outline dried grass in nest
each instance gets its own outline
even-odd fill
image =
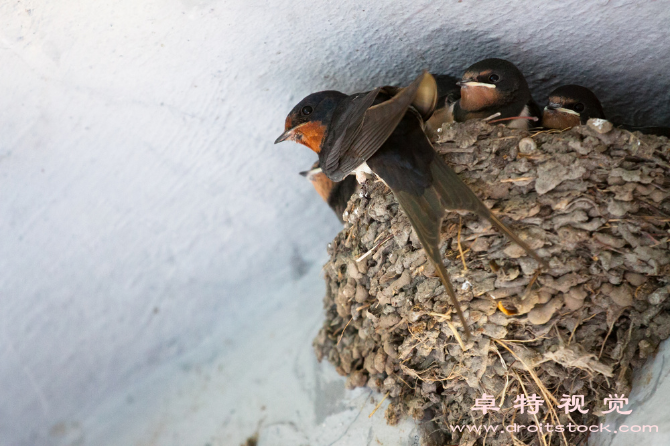
[[[536,276],[536,262],[474,215],[451,213],[444,222],[441,249],[474,337],[466,342],[459,336],[460,323],[412,228],[389,190],[381,182],[369,183],[367,197],[354,196],[348,205],[345,228],[329,246],[330,260],[324,267],[327,289],[325,300],[326,322],[313,344],[319,360],[327,358],[346,379],[348,387],[369,386],[392,399],[385,418],[391,424],[407,414],[422,422],[428,444],[488,445],[577,445],[586,442],[586,433],[551,434],[492,432],[485,435],[451,432],[448,425],[508,424],[597,424],[604,398],[611,393],[629,394],[632,371],[640,367],[670,333],[670,254],[668,250],[670,231],[670,143],[664,138],[587,125],[563,132],[530,133],[475,121],[443,128],[436,149],[486,203],[550,263],[551,269]],[[516,395],[536,393],[546,401],[536,417],[512,408]],[[556,407],[563,394],[584,394],[589,414],[565,413]],[[484,416],[470,409],[483,393],[494,395],[501,410]]]

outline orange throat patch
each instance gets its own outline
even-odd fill
[[[325,136],[326,126],[322,125],[320,121],[313,121],[301,125],[295,129],[293,140],[306,146],[318,154],[321,150],[321,145]]]
[[[581,124],[579,116],[574,115],[555,110],[544,110],[542,118],[542,126],[549,129],[556,129],[563,130],[577,126]]]
[[[466,111],[473,112],[498,104],[500,100],[500,95],[497,89],[480,86],[465,86],[461,88],[460,108]]]

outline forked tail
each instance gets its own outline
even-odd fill
[[[498,230],[502,232],[513,241],[522,248],[533,258],[545,269],[549,269],[548,263],[543,259],[532,249],[504,224],[491,212],[487,209],[486,215],[480,215],[489,220]]]
[[[456,309],[466,335],[466,339],[470,339],[470,331],[451,283],[449,275],[443,264],[439,248],[441,223],[444,215],[444,211],[437,196],[431,187],[421,196],[413,196],[401,191],[394,193],[397,199],[413,227],[428,257],[435,267],[438,274],[453,305]]]
[[[440,258],[435,259],[430,254],[429,257],[436,268],[436,271],[446,289],[448,295],[449,295],[453,305],[456,309],[460,320],[464,328],[466,340],[470,340],[471,333],[461,308],[460,303],[457,299],[451,283],[449,275]]]

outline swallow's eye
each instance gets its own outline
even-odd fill
[[[489,81],[493,83],[495,83],[499,81],[499,76],[495,74],[493,74],[489,76]]]
[[[311,106],[305,106],[301,109],[301,113],[304,115],[308,115],[312,113],[313,109]]]
[[[584,111],[585,107],[584,104],[580,103],[578,103],[574,105],[574,109],[576,112],[580,112]]]

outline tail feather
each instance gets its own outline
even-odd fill
[[[523,241],[509,228],[494,215],[474,193],[443,160],[436,156],[431,165],[431,169],[434,179],[433,184],[445,208],[451,210],[465,210],[476,213],[479,216],[488,220],[494,226],[522,248],[544,268],[549,269],[548,263]]]
[[[447,271],[442,262],[441,257],[434,259],[431,255],[431,260],[436,268],[436,271],[446,289],[448,295],[449,295],[453,305],[456,308],[458,316],[463,326],[467,340],[471,337],[471,333],[461,308],[460,303],[457,299],[454,291]]]
[[[549,269],[549,265],[545,260],[538,256],[536,252],[516,235],[512,230],[505,225],[491,212],[487,208],[487,215],[479,215],[484,218],[485,218],[491,222],[497,229],[505,234],[509,238],[526,251],[526,253],[536,260],[544,269]]]
[[[451,283],[449,275],[443,263],[439,248],[441,223],[445,214],[444,209],[434,189],[430,188],[421,197],[413,196],[401,191],[395,193],[397,200],[408,217],[430,261],[434,265],[439,276],[464,328],[466,339],[470,339],[471,333]]]
[[[458,314],[468,338],[470,338],[470,331],[453,288],[439,251],[440,233],[443,220],[448,210],[467,210],[487,219],[499,230],[520,246],[543,266],[547,268],[547,263],[538,256],[535,252],[496,217],[435,151],[424,133],[420,118],[413,113],[406,113],[401,123],[378,151],[368,159],[368,165],[393,191],[401,207],[408,217],[428,257],[433,264]]]

